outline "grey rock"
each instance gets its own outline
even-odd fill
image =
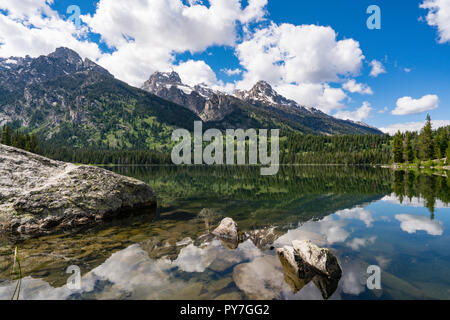
[[[283,234],[280,232],[277,233],[275,227],[271,227],[269,228],[261,229],[257,230],[253,230],[245,233],[245,239],[250,239],[256,247],[257,247],[262,250],[266,250],[271,249],[274,242]]]
[[[226,95],[220,94],[212,94],[205,102],[204,107],[202,111],[199,116],[202,120],[206,122],[213,121],[219,121],[223,120],[226,116],[230,114],[236,109],[235,102],[232,97]]]
[[[224,218],[220,223],[220,224],[211,234],[221,239],[224,246],[230,249],[236,249],[240,243],[250,240],[255,246],[261,250],[273,249],[272,245],[275,241],[282,233],[276,233],[274,227],[257,230],[253,230],[245,232],[240,232],[236,223],[233,219],[229,218]],[[201,213],[205,214],[204,213],[203,209]]]
[[[212,232],[212,234],[222,239],[238,243],[239,239],[237,224],[230,218],[224,218],[221,222],[219,226]]]
[[[285,281],[291,288],[294,294],[301,290],[301,289],[311,281],[314,275],[312,269],[300,260],[298,262],[298,256],[296,260],[296,256],[292,247],[286,246],[288,247],[277,249],[277,254],[278,256],[284,271],[284,277]]]
[[[284,271],[285,282],[290,286],[294,294],[301,290],[303,287],[312,281],[321,293],[324,299],[329,299],[336,290],[342,275],[342,270],[336,257],[329,249],[321,248],[313,244],[307,239],[302,241],[293,241],[293,247],[289,246],[277,249],[277,254]]]
[[[291,246],[285,246],[287,247],[277,249],[277,254],[284,269],[289,271],[288,273],[302,279],[311,279],[316,273],[314,268],[310,265],[305,262],[295,251]]]
[[[308,240],[303,240],[299,241],[292,241],[294,252],[299,255],[303,261],[310,265],[320,272],[329,277],[340,277],[342,274],[342,270],[339,262],[336,256],[332,253],[330,249],[325,248],[321,248],[314,244]]]
[[[0,211],[0,232],[9,232],[15,234],[29,234],[50,233],[60,229],[66,229],[94,224],[106,219],[125,215],[142,210],[147,213],[153,211],[156,205],[156,196],[152,189],[145,183],[131,178],[121,176],[100,168],[89,166],[78,166],[71,164],[52,160],[11,147],[0,145]]]

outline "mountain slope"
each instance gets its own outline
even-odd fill
[[[281,129],[281,136],[290,133],[323,134],[349,134],[380,133],[378,130],[361,124],[335,119],[315,109],[305,108],[279,95],[266,83],[260,82],[249,92],[237,92],[235,96],[213,91],[203,84],[192,87],[183,84],[177,73],[155,73],[145,84],[142,91],[114,78],[109,72],[88,59],[83,60],[76,52],[66,48],[59,48],[48,56],[0,59],[0,125],[8,123],[15,129],[37,132],[41,140],[45,140],[54,146],[61,146],[108,149],[138,149],[167,151],[175,144],[171,140],[172,131],[182,127],[192,131],[194,122],[203,120],[205,128],[231,129],[241,128],[245,129],[254,128]]]
[[[250,91],[236,91],[234,96],[211,90],[202,84],[193,87],[183,84],[178,74],[174,72],[168,73],[155,72],[141,88],[167,100],[181,105],[194,112],[204,121],[219,127],[263,128],[261,126],[269,128],[278,128],[289,131],[298,131],[302,133],[317,134],[383,134],[379,130],[362,123],[358,123],[337,119],[326,114],[317,109],[304,107],[280,95],[266,82],[260,81]]]
[[[61,55],[47,73],[40,73],[38,77],[34,71],[35,60],[21,72],[31,76],[25,79],[17,78],[17,88],[3,84],[9,81],[6,75],[10,76],[12,84],[16,73],[9,71],[1,74],[0,87],[2,91],[0,98],[0,124],[11,123],[16,127],[24,127],[28,130],[37,132],[41,138],[55,145],[108,148],[142,148],[156,150],[161,150],[172,144],[170,140],[173,130],[180,127],[192,129],[194,121],[200,120],[195,114],[180,106],[128,85],[116,79],[92,62],[80,64],[81,59],[71,59],[73,51],[68,51],[66,55]],[[38,57],[37,61],[46,61],[46,58]]]

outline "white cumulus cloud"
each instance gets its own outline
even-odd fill
[[[373,77],[378,77],[378,75],[385,73],[386,73],[386,71],[382,63],[376,60],[372,60],[369,65],[370,65],[372,69],[371,68],[370,76]]]
[[[242,70],[238,68],[234,69],[229,69],[225,68],[220,70],[226,74],[226,75],[230,76],[234,76],[242,74]]]
[[[7,0],[0,1],[0,9],[6,11],[6,14],[0,13],[0,57],[21,56],[29,55],[33,57],[49,53],[62,46],[69,47],[78,52],[81,56],[90,58],[94,60],[101,56],[101,52],[96,44],[86,40],[87,30],[86,26],[77,31],[74,24],[61,18],[58,13],[50,8],[50,4],[54,1],[36,0],[27,0],[23,1]]]
[[[216,75],[209,65],[202,61],[187,60],[189,61],[179,63],[178,65],[174,66],[174,70],[179,74],[181,79],[184,83],[188,85],[193,86],[197,84],[204,83],[210,86],[216,85],[217,81]]]
[[[310,107],[314,107],[328,113],[334,110],[343,108],[345,107],[344,100],[348,97],[341,88],[335,88],[326,83],[304,83],[296,84],[282,83],[274,87],[280,94],[298,102],[302,105]]]
[[[450,42],[450,0],[426,0],[419,6],[424,9],[428,9],[429,11],[425,19],[430,26],[437,27],[439,36],[439,43],[443,43]]]
[[[436,95],[426,95],[419,99],[414,99],[411,97],[404,97],[397,100],[396,107],[392,112],[393,115],[403,115],[416,114],[436,109],[439,107],[439,97]]]
[[[373,110],[373,109],[367,101],[363,102],[362,106],[354,111],[340,111],[335,114],[334,117],[345,120],[360,121],[367,119],[370,115]]]
[[[61,46],[69,47],[82,55],[96,61],[118,78],[138,87],[155,71],[166,70],[173,66],[177,53],[192,52],[201,52],[212,46],[234,46],[239,37],[239,27],[245,27],[247,23],[262,21],[267,13],[265,8],[268,0],[250,0],[245,7],[242,0],[212,0],[208,2],[192,0],[187,3],[181,0],[131,0],[127,1],[99,0],[95,13],[81,16],[84,25],[78,31],[72,22],[66,20],[50,7],[54,0],[1,0],[0,7],[5,13],[0,13],[0,56],[4,57],[29,55],[34,56],[48,54]],[[112,53],[102,53],[97,43],[88,41],[89,33],[98,33],[102,41],[111,49]],[[205,67],[200,71],[205,73]]]
[[[173,62],[176,53],[191,52],[201,52],[212,46],[234,46],[238,36],[237,29],[239,24],[260,20],[264,18],[267,0],[250,0],[247,7],[242,8],[241,0],[210,0],[208,6],[198,1],[193,1],[189,4],[185,4],[180,0],[132,0],[128,1],[100,0],[96,12],[92,15],[83,16],[83,20],[88,24],[92,31],[101,35],[101,39],[110,47],[117,49],[114,53],[101,58],[99,62],[119,78],[135,85],[140,85],[155,71],[165,69]]]
[[[423,122],[416,122],[400,123],[391,125],[387,127],[379,128],[381,131],[387,134],[393,135],[399,131],[403,133],[408,131],[413,132],[417,132],[421,130],[425,125],[425,121]],[[435,129],[442,127],[450,126],[450,120],[432,120],[432,127]]]
[[[327,112],[344,107],[343,102],[347,97],[344,91],[340,88],[334,88],[329,85],[330,82],[338,81],[340,77],[359,74],[364,56],[358,42],[352,39],[338,40],[337,34],[332,28],[314,25],[302,25],[298,26],[287,23],[279,25],[273,23],[269,26],[258,30],[251,36],[237,46],[236,53],[244,70],[243,79],[236,86],[242,89],[248,89],[261,79],[270,83],[279,92],[303,105],[313,106]]]
[[[366,84],[358,83],[353,79],[351,79],[349,80],[342,85],[343,89],[348,91],[352,93],[356,93],[372,95],[373,93],[372,89],[367,85]]]

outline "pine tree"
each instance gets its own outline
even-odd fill
[[[2,132],[2,134],[1,143],[5,145],[11,146],[12,144],[12,134],[11,129],[8,125],[4,125]]]
[[[17,142],[16,147],[21,149],[25,149],[26,140],[25,136],[18,131],[17,132]]]
[[[408,163],[409,163],[413,162],[415,158],[412,142],[412,134],[409,132],[407,132],[405,155],[405,158]]]
[[[31,135],[30,147],[30,151],[34,153],[38,153],[39,151],[38,140],[36,132]]]
[[[440,128],[438,132],[438,147],[440,151],[441,158],[444,157],[445,157],[446,152],[449,142],[448,128]]]
[[[448,147],[446,151],[446,160],[447,164],[450,164],[450,144],[449,142]]]
[[[4,125],[2,131],[1,139],[0,142],[1,144],[5,144],[6,146],[6,125]]]
[[[434,158],[434,145],[433,134],[430,115],[427,116],[427,121],[425,127],[421,130],[419,141],[420,139],[420,156],[422,160],[430,160]]]
[[[433,158],[436,159],[440,159],[444,156],[443,155],[440,148],[440,137],[439,135],[435,135],[434,140],[433,146],[434,150],[434,154]]]
[[[398,133],[394,136],[392,144],[393,148],[393,152],[394,162],[397,163],[403,163],[403,137],[400,131],[398,131]]]
[[[19,138],[19,134],[18,131],[15,131],[11,133],[11,142],[10,146],[17,147],[18,147],[19,141],[18,143]]]
[[[24,150],[29,151],[27,152],[31,152],[31,135],[25,135],[24,138],[25,141],[24,146]]]

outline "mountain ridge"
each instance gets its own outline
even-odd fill
[[[140,89],[131,86],[115,78],[105,69],[88,59],[82,59],[75,51],[65,48],[58,48],[51,54],[34,58],[0,58],[0,125],[11,124],[14,129],[37,133],[44,141],[57,145],[114,149],[135,149],[166,150],[173,146],[171,135],[174,129],[184,128],[192,131],[194,121],[204,121],[204,128],[231,129],[265,128],[270,129],[281,129],[282,133],[297,132],[307,134],[350,134],[381,133],[377,130],[330,117],[317,110],[300,107],[295,107],[295,103],[280,96],[273,98],[277,105],[247,101],[227,94],[215,91],[203,83],[193,87],[183,84],[178,74],[174,73],[166,74],[156,73],[153,81],[146,81],[147,88]]]
[[[185,108],[127,84],[114,78],[109,72],[88,59],[83,60],[73,50],[62,48],[49,55],[36,58],[25,58],[16,66],[0,73],[0,125],[8,123],[14,128],[37,133],[42,141],[54,145],[80,147],[92,147],[108,149],[135,149],[162,150],[172,145],[171,136],[173,130],[183,127],[192,130],[194,121],[201,121],[196,115]],[[8,76],[14,81],[20,69],[26,75],[24,79],[19,78],[17,88],[12,88],[8,83]]]
[[[304,133],[311,133],[307,128],[312,129],[312,133],[326,134],[346,134],[357,133],[382,134],[381,131],[362,122],[360,123],[347,120],[338,119],[324,113],[318,109],[302,106],[296,102],[286,98],[276,92],[269,83],[262,81],[257,82],[250,90],[236,90],[233,95],[213,90],[204,85],[189,86],[183,83],[180,77],[175,71],[170,72],[154,72],[141,88],[160,97],[181,105],[196,113],[203,121],[210,122],[226,121],[229,116],[238,109],[240,104],[256,107],[256,112],[265,111],[285,122],[295,122],[294,127]],[[241,103],[235,103],[237,98]]]

